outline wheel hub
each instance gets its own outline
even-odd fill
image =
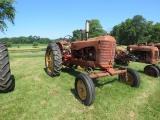
[[[79,97],[83,100],[85,100],[87,95],[86,87],[84,83],[82,82],[84,81],[79,80],[77,84],[77,89]]]
[[[46,55],[46,66],[48,71],[51,72],[52,72],[54,68],[53,64],[54,60],[54,58],[52,50],[48,50],[47,54]]]

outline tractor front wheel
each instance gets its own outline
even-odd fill
[[[147,65],[144,69],[144,73],[150,76],[158,78],[156,77],[159,77],[159,73],[160,75],[158,68],[156,66],[152,65]]]
[[[121,74],[120,73],[118,77],[120,81],[132,87],[139,87],[140,83],[140,77],[138,73],[133,69],[129,68],[127,68],[127,73]]]
[[[160,75],[160,66],[154,64],[153,66],[154,66],[158,69],[159,73],[159,77]]]
[[[92,80],[88,75],[84,74],[80,74],[76,77],[75,82],[75,86],[76,94],[81,103],[82,103],[87,106],[90,106],[92,103],[93,105],[93,103],[95,99],[95,88],[94,84]]]
[[[47,48],[46,50],[45,57],[45,62],[46,70],[47,74],[51,76],[51,77],[59,75],[61,71],[62,65],[62,57],[60,49],[58,45],[54,43],[50,43]]]

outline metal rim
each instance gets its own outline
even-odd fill
[[[122,82],[128,85],[132,86],[134,83],[134,77],[131,73],[127,72],[127,77],[124,73],[121,77]]]
[[[54,57],[53,53],[51,49],[49,49],[46,54],[46,66],[48,71],[51,72],[52,72],[54,68],[53,64],[54,66],[53,62],[54,64]]]
[[[134,84],[134,77],[131,73],[127,72],[128,81],[127,79],[125,82],[125,83],[131,86]]]
[[[78,80],[77,84],[77,88],[78,94],[81,100],[85,100],[87,96],[87,92],[86,87],[83,81],[82,80]]]

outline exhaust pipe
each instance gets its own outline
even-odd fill
[[[87,20],[86,21],[86,41],[88,39],[89,27],[89,22],[91,21]]]
[[[80,29],[80,36],[81,42],[83,39],[84,32],[83,29]]]

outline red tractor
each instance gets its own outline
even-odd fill
[[[160,67],[156,64],[158,64],[158,58],[159,54],[157,46],[156,48],[153,44],[148,45],[147,43],[140,43],[137,45],[131,45],[127,46],[127,51],[117,50],[116,51],[115,58],[115,62],[118,64],[128,65],[130,60],[131,61],[140,62],[149,64],[151,65],[147,65],[144,69],[145,74],[150,75],[148,76],[159,77],[160,75]]]
[[[71,43],[70,41],[64,40],[59,41],[61,42],[55,43],[50,43],[47,48],[46,51],[45,58],[46,72],[51,76],[55,76],[60,75],[62,65],[70,67],[74,65],[84,67],[88,74],[79,74],[75,79],[75,89],[78,99],[85,105],[87,106],[92,105],[95,99],[95,88],[94,84],[92,80],[94,78],[98,78],[108,76],[119,75],[119,80],[133,87],[138,87],[140,84],[140,78],[138,73],[134,70],[130,68],[124,68],[116,71],[113,67],[114,62],[115,50],[116,41],[113,37],[109,36],[104,36],[92,38],[88,39],[89,23],[89,21],[86,21],[86,36],[87,40],[79,40]]]

